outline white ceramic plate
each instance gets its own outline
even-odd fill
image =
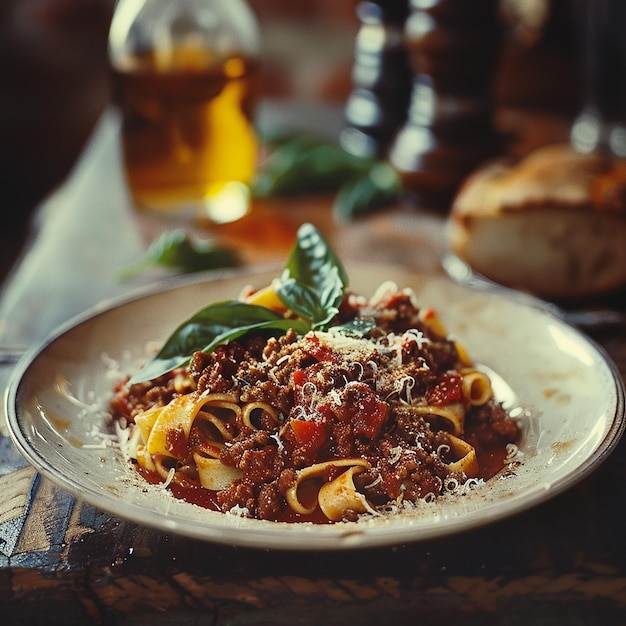
[[[102,446],[106,401],[119,368],[132,374],[145,354],[146,343],[163,341],[184,318],[210,302],[236,297],[244,285],[264,286],[277,272],[248,275],[235,274],[215,279],[177,281],[159,290],[103,306],[61,329],[19,362],[7,390],[6,407],[11,436],[20,451],[39,472],[71,494],[122,518],[194,538],[243,546],[289,549],[338,549],[396,544],[445,535],[498,520],[531,507],[559,493],[592,471],[612,450],[624,430],[624,390],[619,375],[600,349],[582,334],[541,308],[515,302],[500,294],[474,289],[443,278],[417,276],[396,268],[348,267],[352,289],[369,296],[382,281],[391,279],[416,291],[421,305],[436,307],[450,331],[466,345],[473,358],[494,372],[496,392],[523,422],[524,438],[521,447],[524,458],[514,477],[491,481],[463,496],[447,497],[405,513],[358,522],[329,525],[275,523],[240,518],[206,510],[173,498],[160,487],[148,486],[125,464],[116,446]]]

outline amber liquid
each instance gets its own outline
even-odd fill
[[[242,216],[247,210],[247,190],[245,186],[254,174],[257,156],[257,139],[253,123],[253,110],[255,99],[256,64],[241,57],[230,58],[218,66],[212,65],[207,51],[182,50],[168,57],[166,66],[155,54],[132,60],[129,70],[113,69],[114,98],[122,114],[122,146],[129,189],[138,208],[182,214],[199,214],[218,222],[228,222]]]

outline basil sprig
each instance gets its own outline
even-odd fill
[[[224,343],[254,333],[276,336],[282,335],[291,327],[301,336],[310,330],[321,330],[327,327],[336,315],[348,282],[348,277],[338,257],[313,225],[304,223],[299,229],[296,242],[289,255],[281,277],[275,280],[274,288],[281,301],[296,316],[289,319],[267,307],[231,300],[215,303],[203,308],[178,326],[154,358],[130,380],[130,384],[152,380],[176,368],[188,364],[194,352],[199,350],[209,352]]]
[[[297,315],[308,320],[313,330],[324,329],[338,313],[338,308],[343,298],[344,290],[348,283],[348,277],[340,260],[315,227],[310,224],[305,224],[300,227],[296,244],[289,254],[282,276],[274,284],[275,291],[282,302]]]
[[[251,184],[252,194],[258,198],[282,197],[313,193],[335,192],[347,181],[367,171],[371,165],[371,159],[353,155],[334,142],[313,136],[296,134],[273,143],[270,139],[267,144],[274,143],[274,147],[265,161],[260,166]]]
[[[181,228],[164,233],[150,245],[143,258],[137,262],[122,269],[119,273],[120,280],[127,280],[144,271],[156,266],[161,266],[182,273],[189,273],[236,266],[240,263],[237,255],[230,249],[218,246],[211,241],[193,241]]]

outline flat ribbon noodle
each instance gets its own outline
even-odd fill
[[[462,435],[464,430],[465,409],[462,402],[452,402],[444,406],[432,405],[411,405],[410,408],[411,411],[424,416],[428,419],[428,417],[439,417],[449,424],[452,428],[453,435]]]
[[[450,436],[450,449],[452,453],[457,460],[447,463],[448,468],[453,471],[463,472],[469,477],[476,477],[479,472],[479,468],[475,448],[464,440],[454,436]]]
[[[202,486],[207,489],[216,490],[224,489],[231,485],[234,480],[242,477],[242,471],[234,467],[223,464],[219,459],[206,457],[195,452],[193,456],[198,472],[198,477]]]
[[[173,456],[167,445],[167,433],[178,428],[183,432],[185,439],[189,438],[189,433],[194,420],[203,407],[210,406],[230,410],[238,414],[240,409],[234,396],[227,394],[214,394],[204,395],[192,393],[176,397],[169,403],[163,407],[154,408],[144,412],[135,418],[135,422],[141,430],[144,437],[146,454],[158,454]]]
[[[367,460],[355,458],[347,458],[326,461],[306,467],[298,471],[294,482],[286,493],[287,504],[294,512],[307,515],[314,512],[319,504],[319,494],[321,487],[317,487],[317,492],[308,494],[309,504],[303,503],[300,492],[303,484],[307,487],[315,486],[315,479],[321,479],[329,468],[346,467],[360,467],[368,470],[371,466]],[[333,498],[343,498],[343,501],[355,503],[358,498],[351,498],[349,485],[338,483],[336,489],[330,489],[325,495],[325,506],[329,509],[337,508],[340,504],[332,505]],[[352,482],[352,494],[357,493]],[[350,508],[346,505],[342,508]],[[354,472],[348,478],[352,477]]]
[[[275,425],[279,425],[280,421],[278,414],[274,408],[265,402],[256,401],[248,403],[243,407],[242,416],[242,420],[243,424],[255,430],[260,430],[252,421],[252,414],[256,411],[261,411],[267,414]]]
[[[490,380],[485,373],[475,370],[465,370],[461,372],[462,378],[462,391],[463,397],[468,405],[481,406],[494,396]]]
[[[352,466],[332,481],[328,483],[323,484],[318,493],[318,503],[322,511],[327,518],[332,521],[341,521],[344,510],[349,509],[353,510],[358,513],[363,513],[371,509],[370,508],[364,495],[356,491],[353,479],[354,475],[365,471],[365,466]]]

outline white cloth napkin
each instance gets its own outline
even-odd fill
[[[64,183],[49,196],[35,212],[32,234],[24,252],[7,279],[0,299],[0,346],[28,347],[41,340],[57,327],[105,299],[123,294],[130,286],[119,281],[117,274],[120,268],[137,259],[145,248],[139,230],[131,218],[131,204],[124,182],[119,141],[119,118],[114,110],[105,112],[97,124],[88,143],[72,171]]]

